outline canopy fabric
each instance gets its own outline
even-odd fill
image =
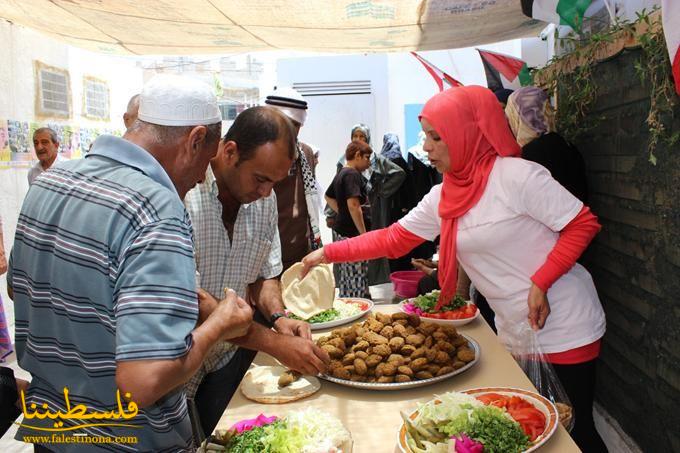
[[[536,35],[546,24],[524,16],[518,0],[215,0],[0,0],[0,17],[19,25],[31,28],[76,46],[103,53],[129,55],[226,53],[280,49],[348,53],[447,49],[471,46]]]

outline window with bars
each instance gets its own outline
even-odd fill
[[[46,65],[36,60],[35,65],[37,77],[37,85],[36,89],[37,97],[36,108],[38,116],[44,116],[64,118],[69,118],[71,113],[71,104],[69,74],[66,70]]]
[[[83,116],[93,119],[100,120],[109,120],[110,116],[109,88],[107,82],[91,77],[84,77],[83,88]]]

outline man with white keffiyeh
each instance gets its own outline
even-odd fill
[[[320,200],[315,174],[316,159],[314,151],[310,145],[297,141],[298,154],[286,178],[275,185],[274,190],[277,196],[277,200],[279,219],[279,230],[282,252],[282,262],[284,271],[300,260],[310,252],[320,247],[321,243],[319,224]],[[280,88],[274,90],[264,101],[265,105],[278,109],[292,120],[298,134],[306,119],[308,104],[297,91],[291,88]]]

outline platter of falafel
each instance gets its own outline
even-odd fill
[[[350,387],[374,390],[397,390],[424,386],[438,382],[464,372],[478,362],[480,355],[480,345],[473,339],[458,332],[454,326],[431,323],[414,313],[372,313],[362,322],[333,330],[315,342],[332,358],[327,373],[318,376],[322,379]],[[310,322],[314,331],[314,318],[332,309],[335,297],[335,285],[332,269],[326,265],[317,266],[304,278],[299,278],[301,267],[299,262],[283,274],[281,279],[283,299],[287,310],[298,318]],[[349,323],[368,313],[373,306],[372,302],[370,308],[365,307],[360,314],[342,319],[335,323],[324,323],[326,328]]]
[[[344,386],[373,390],[397,390],[424,386],[438,382],[464,372],[476,364],[480,356],[480,348],[477,342],[468,336],[458,333],[453,326],[442,326],[422,321],[417,315],[402,313],[387,314],[377,313],[371,315],[363,322],[347,327],[334,330],[328,335],[318,339],[317,344],[328,353],[331,359],[327,374],[318,377]]]

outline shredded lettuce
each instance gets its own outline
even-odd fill
[[[436,405],[433,400],[420,406],[419,410],[419,414],[415,421],[416,423],[423,422],[430,422],[437,424],[458,418],[461,415],[465,415],[467,419],[473,408],[484,406],[484,404],[472,396],[464,393],[453,392],[449,392],[441,395],[436,395],[435,399],[442,402]]]
[[[359,305],[355,303],[347,303],[341,300],[336,299],[333,303],[333,309],[337,311],[339,315],[338,319],[342,319],[362,313],[362,311]]]
[[[294,431],[298,431],[304,439],[301,450],[295,450],[304,453],[313,453],[318,451],[323,452],[328,451],[333,447],[338,446],[351,439],[350,434],[338,419],[314,408],[310,408],[300,411],[291,412],[286,418],[290,430]],[[281,450],[287,453],[287,450]]]
[[[317,314],[306,320],[308,322],[314,324],[322,323],[332,321],[338,319],[344,319],[362,312],[361,308],[357,304],[344,302],[336,299],[333,303],[333,308],[325,310]],[[303,319],[291,313],[287,316],[292,319],[303,320]]]
[[[290,412],[286,417],[268,425],[257,427],[233,437],[227,447],[227,452],[240,453],[310,453],[327,452],[351,439],[350,434],[338,419],[314,408],[309,408],[305,410]]]

